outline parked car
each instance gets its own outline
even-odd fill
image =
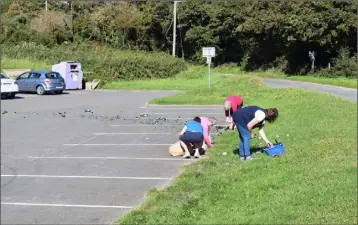
[[[47,92],[54,92],[57,94],[62,94],[64,89],[66,88],[65,82],[61,75],[57,72],[51,71],[47,71],[33,70],[35,71],[30,71],[23,73],[16,78],[17,83],[19,87],[19,92],[35,92],[40,95],[42,95],[46,93]]]
[[[16,81],[15,80],[10,78],[6,75],[1,73],[1,97],[5,97],[5,96],[9,98],[14,98],[15,96],[19,91],[19,86],[18,86]]]

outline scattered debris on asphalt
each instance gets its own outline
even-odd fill
[[[5,114],[9,112],[5,110],[5,111],[2,112],[2,114]]]

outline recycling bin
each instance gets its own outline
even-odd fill
[[[57,64],[52,65],[52,71],[60,73],[60,75],[64,78],[67,90],[74,89],[83,89],[82,84],[83,86],[83,74],[80,62],[64,61],[66,62],[61,62]]]

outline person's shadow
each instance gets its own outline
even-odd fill
[[[251,154],[257,153],[258,152],[262,153],[264,152],[263,148],[255,147],[251,148],[250,149]],[[237,148],[233,150],[233,154],[235,155],[239,155],[239,149]]]

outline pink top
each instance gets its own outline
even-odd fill
[[[212,147],[213,146],[209,137],[209,126],[211,126],[212,125],[208,118],[206,117],[200,117],[201,121],[201,124],[203,128],[204,133],[203,134],[205,143],[210,147]]]
[[[232,113],[236,112],[238,108],[242,103],[243,102],[241,97],[240,96],[236,96],[232,95],[234,96],[230,96],[225,99],[224,102],[226,101],[230,101],[231,103],[231,107]],[[226,116],[229,116],[229,111],[224,110],[226,111],[225,112]]]

